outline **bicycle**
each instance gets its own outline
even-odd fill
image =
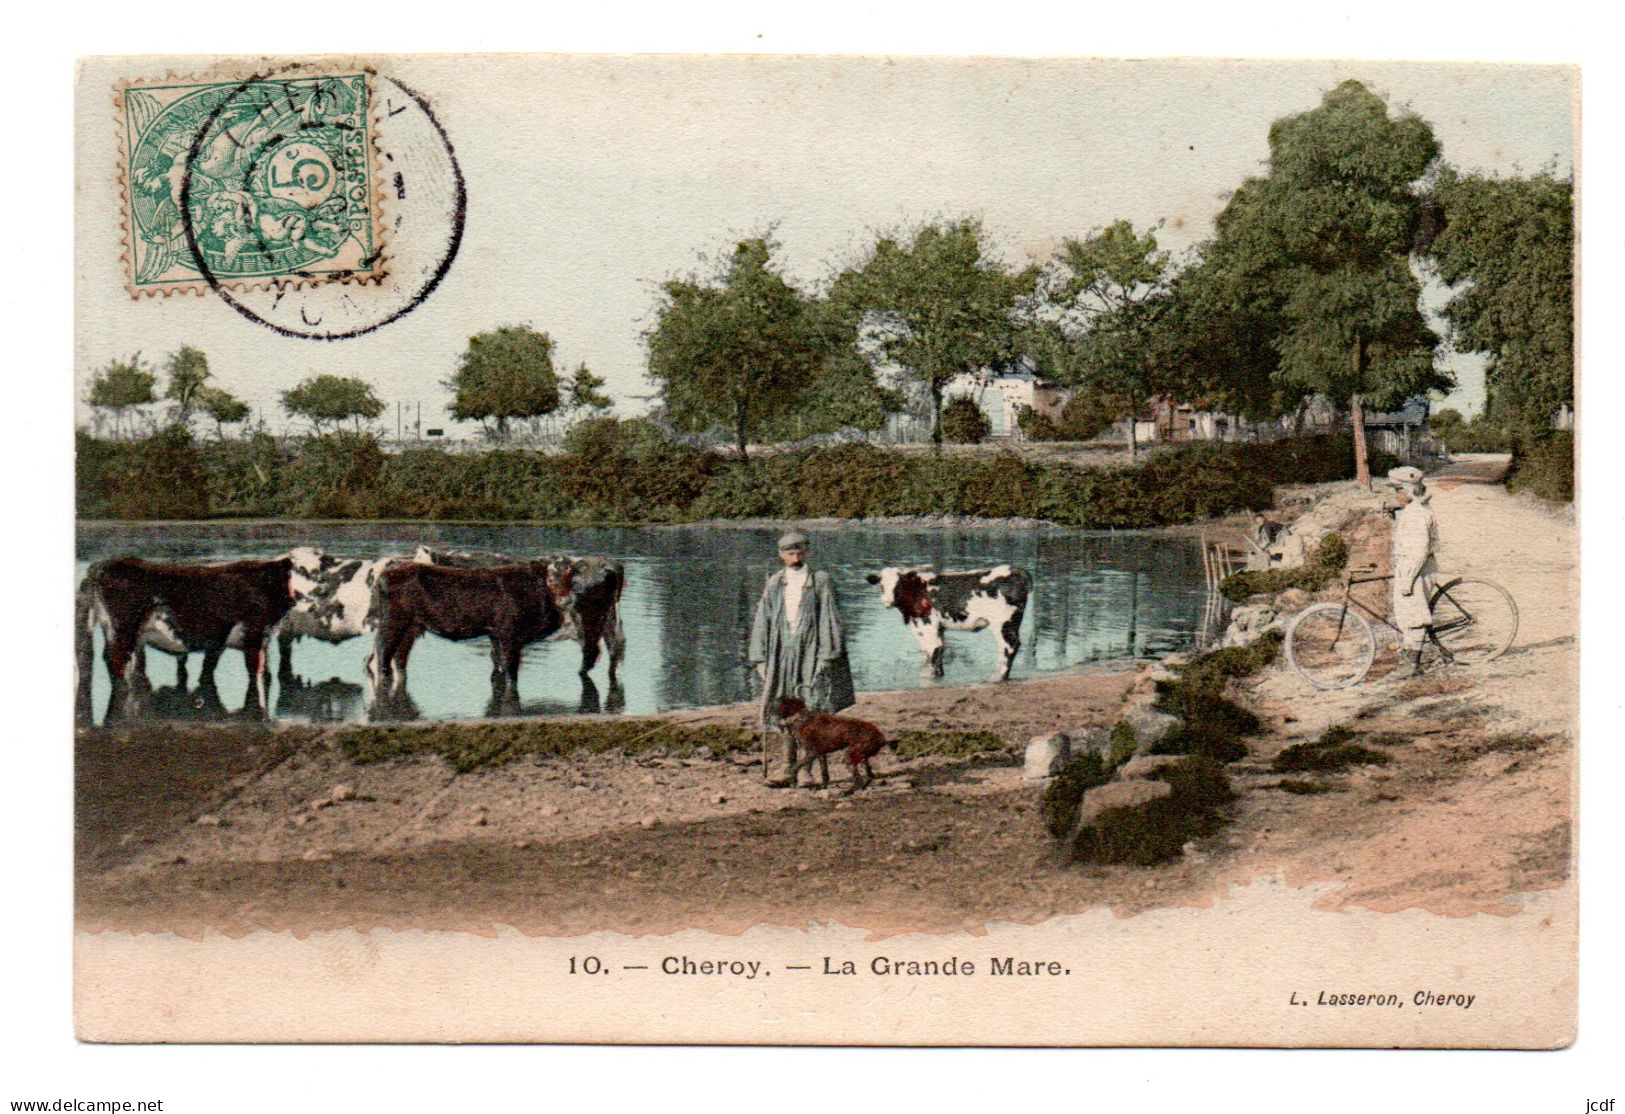
[[[1371,624],[1360,612],[1399,633],[1399,628],[1386,616],[1353,596],[1354,586],[1393,580],[1392,575],[1356,575],[1376,570],[1373,564],[1352,569],[1345,575],[1342,601],[1317,603],[1297,613],[1286,630],[1285,645],[1287,659],[1294,670],[1314,687],[1325,690],[1349,687],[1363,681],[1375,660],[1377,645]],[[1436,587],[1429,600],[1434,620],[1427,630],[1427,642],[1437,648],[1446,665],[1481,665],[1497,659],[1509,648],[1516,634],[1520,615],[1510,594],[1497,583],[1477,577],[1458,577]]]

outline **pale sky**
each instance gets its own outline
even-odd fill
[[[862,252],[875,233],[937,217],[977,216],[1011,264],[1046,258],[1058,242],[1124,217],[1141,227],[1162,220],[1161,242],[1177,252],[1207,237],[1231,189],[1265,167],[1268,125],[1280,116],[1313,108],[1325,91],[1351,76],[1432,123],[1448,161],[1465,170],[1508,174],[1551,166],[1566,174],[1575,161],[1575,71],[1558,67],[1444,64],[1022,61],[921,59],[445,56],[385,62],[381,67],[427,95],[456,148],[468,183],[469,215],[461,252],[442,286],[416,311],[368,336],[333,343],[280,337],[236,314],[212,295],[132,301],[124,291],[118,247],[115,127],[107,92],[127,64],[94,59],[82,69],[79,99],[76,377],[81,395],[91,372],[110,358],[140,350],[152,362],[186,343],[205,349],[219,385],[261,406],[310,373],[365,377],[389,404],[422,402],[424,425],[445,424],[443,388],[470,333],[525,321],[554,338],[561,370],[583,360],[605,378],[623,413],[645,407],[631,396],[649,393],[641,334],[652,320],[659,282],[727,251],[736,238],[773,229],[792,280],[815,285]],[[1481,361],[1461,361],[1462,389],[1443,404],[1475,409],[1482,390]]]

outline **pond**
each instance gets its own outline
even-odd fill
[[[611,555],[627,567],[622,608],[628,646],[617,686],[608,683],[605,657],[585,684],[578,674],[580,650],[574,641],[554,640],[527,648],[519,685],[521,714],[620,712],[639,714],[746,700],[754,695],[745,656],[751,617],[765,577],[776,567],[775,530],[719,528],[596,528],[280,523],[96,528],[78,538],[76,584],[91,561],[130,554],[165,562],[198,562],[274,556],[298,544],[314,544],[340,555],[408,554],[420,543],[525,555],[561,552]],[[897,612],[884,608],[865,575],[887,565],[931,565],[941,570],[1013,563],[1030,571],[1034,585],[1012,678],[1052,673],[1094,662],[1172,652],[1192,644],[1205,598],[1199,542],[1152,533],[846,526],[811,531],[811,564],[831,572],[846,629],[854,678],[859,691],[987,681],[999,654],[992,632],[949,632],[942,679],[923,675],[921,654]],[[367,636],[336,645],[305,639],[294,646],[294,683],[271,682],[270,715],[290,720],[353,721],[368,718],[363,666],[372,641]],[[490,714],[489,655],[485,639],[456,644],[431,635],[420,640],[412,655],[407,716],[460,720]],[[150,716],[216,718],[243,707],[248,688],[241,654],[228,650],[218,668],[217,696],[196,689],[202,655],[190,658],[191,689],[176,687],[175,658],[149,649]],[[98,636],[91,704],[98,723],[105,716],[109,689]]]

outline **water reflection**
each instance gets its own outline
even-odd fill
[[[525,650],[518,692],[492,706],[488,643],[483,639],[457,644],[426,635],[414,649],[407,692],[375,706],[362,669],[371,638],[333,645],[307,639],[294,644],[291,674],[272,680],[267,705],[278,719],[327,722],[372,718],[423,719],[614,712],[640,713],[749,699],[753,691],[745,656],[750,620],[765,579],[776,567],[775,531],[706,529],[561,529],[392,525],[278,527],[181,527],[79,539],[80,575],[91,560],[131,553],[162,561],[213,561],[272,555],[298,544],[316,544],[345,555],[409,554],[419,542],[528,555],[556,552],[600,553],[625,563],[628,580],[621,604],[628,645],[618,684],[610,685],[604,660],[586,680],[578,676],[581,648],[567,638],[533,645]],[[845,622],[856,685],[865,691],[925,685],[920,651],[896,612],[884,609],[864,576],[888,564],[970,568],[1009,562],[1029,569],[1034,587],[1012,676],[1034,676],[1092,662],[1163,653],[1190,645],[1202,619],[1205,596],[1199,547],[1194,540],[1135,534],[1086,534],[1055,531],[955,531],[855,527],[812,531],[812,564],[830,571]],[[122,694],[114,713],[195,719],[256,712],[244,670],[225,667],[208,695],[180,681],[175,658],[148,651],[149,693]],[[949,632],[942,683],[984,682],[997,664],[997,642],[991,632]],[[111,695],[97,637],[91,681],[80,693],[80,704],[107,712]]]

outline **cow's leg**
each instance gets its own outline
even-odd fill
[[[582,614],[579,620],[579,628],[582,653],[580,673],[586,675],[595,665],[600,653],[600,642],[605,633],[605,625],[604,616]]]
[[[189,654],[183,653],[173,655],[175,662],[177,687],[184,690],[188,687],[189,679]]]
[[[267,706],[268,657],[263,635],[244,631],[242,643],[242,653],[248,677],[248,689],[245,697],[244,712],[262,714]]]
[[[1013,661],[1021,647],[1020,630],[1022,616],[1019,610],[998,629],[1001,654],[1001,662],[993,677],[995,681],[1007,680]]]
[[[943,657],[944,643],[940,619],[910,619],[909,626],[919,645],[925,658],[924,671],[931,676],[940,678],[943,674]]]
[[[414,624],[405,629],[396,640],[396,644],[388,659],[392,677],[392,690],[398,692],[403,690],[407,683],[407,674],[409,658],[415,643],[424,632],[424,627]]]
[[[517,699],[519,674],[522,662],[523,644],[516,640],[506,646],[506,668],[505,673],[508,689]]]
[[[204,650],[204,656],[200,676],[199,687],[216,688],[216,670],[223,651],[222,647],[210,646]]]
[[[818,756],[819,760],[821,779],[821,784],[823,788],[828,788],[830,784],[829,759],[827,754],[821,754]]]
[[[613,683],[625,652],[626,640],[621,618],[619,599],[617,598],[604,629],[604,639],[609,651],[609,677]]]
[[[502,642],[493,636],[490,640],[491,670],[490,678],[494,687],[503,683],[507,667],[505,651]]]
[[[287,632],[278,632],[277,641],[279,654],[278,679],[283,682],[291,682],[295,677],[292,662],[293,645],[295,636]]]

